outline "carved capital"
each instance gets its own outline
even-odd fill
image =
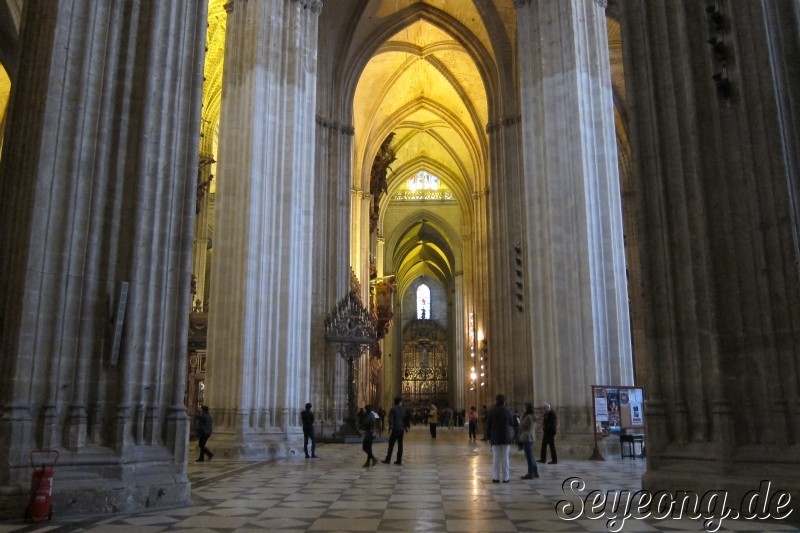
[[[595,0],[595,1],[601,8],[606,9],[608,6],[608,0]]]
[[[506,117],[494,123],[487,124],[486,129],[486,133],[489,134],[495,133],[503,128],[518,125],[521,121],[521,115],[512,116]]]
[[[304,9],[309,9],[313,14],[320,15],[322,8],[322,0],[289,0],[295,3],[300,3]]]
[[[349,124],[342,124],[334,119],[321,116],[322,115],[316,115],[316,124],[322,127],[330,130],[336,132],[346,135],[352,136],[354,133],[354,127]]]

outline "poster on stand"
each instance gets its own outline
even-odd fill
[[[618,434],[632,430],[644,430],[643,405],[644,396],[642,387],[624,386],[601,386],[593,385],[592,394],[594,411],[595,429],[596,433],[600,435]]]

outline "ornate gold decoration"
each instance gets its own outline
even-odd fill
[[[381,145],[375,157],[371,171],[370,182],[370,192],[372,196],[372,211],[370,215],[370,233],[374,233],[377,227],[380,209],[380,200],[387,190],[387,174],[389,169],[389,165],[396,160],[396,155],[394,150],[390,145],[396,133],[392,132],[386,138]]]

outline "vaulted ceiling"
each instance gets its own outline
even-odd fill
[[[395,34],[382,44],[363,70],[356,90],[353,108],[356,151],[362,153],[365,161],[371,161],[373,148],[390,132],[395,132],[393,143],[397,159],[393,165],[393,173],[388,181],[390,191],[395,189],[416,172],[424,170],[434,173],[455,192],[465,210],[479,177],[484,173],[487,159],[485,129],[488,119],[487,97],[482,78],[472,57],[454,37],[426,20],[419,20]],[[451,247],[445,236],[446,232],[432,225],[417,222],[415,214],[409,213],[408,227],[395,250],[388,250],[392,271],[397,274],[401,289],[408,286],[413,277],[428,274],[446,284],[452,279],[453,261]]]
[[[370,168],[379,147],[390,132],[396,133],[392,144],[397,155],[387,178],[389,193],[383,198],[385,203],[405,180],[422,169],[437,175],[454,194],[466,224],[470,220],[473,194],[488,187],[488,142],[486,128],[491,120],[487,73],[490,69],[496,76],[511,76],[514,68],[516,15],[512,0],[505,0],[325,0],[320,22],[327,30],[320,47],[331,46],[336,50],[325,57],[337,57],[340,79],[355,78],[351,120],[354,127],[352,178],[354,189],[368,191]],[[201,152],[215,153],[221,98],[227,0],[210,0],[202,127]],[[426,238],[421,246],[409,246],[407,238],[393,239],[403,246],[385,253],[394,263],[392,270],[413,275],[436,257],[435,266],[443,274],[451,270],[453,262],[443,250],[461,249],[448,242],[447,235],[461,235],[460,226],[443,229],[437,238]],[[624,87],[618,25],[611,20],[609,34],[620,143],[624,167],[627,139],[624,124]],[[419,217],[410,217],[406,224],[397,226],[397,231],[413,235]]]
[[[354,98],[354,117],[356,151],[362,151],[365,163],[371,162],[377,147],[390,131],[396,134],[393,143],[397,158],[393,166],[395,179],[402,180],[421,168],[434,172],[454,190],[471,191],[477,176],[485,172],[485,127],[488,121],[487,98],[481,75],[469,53],[453,37],[425,20],[419,20],[391,37],[380,46],[361,74]]]

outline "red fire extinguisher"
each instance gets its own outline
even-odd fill
[[[53,472],[60,453],[56,450],[35,450],[30,453],[30,464],[33,469],[30,498],[25,514],[25,519],[35,522],[40,522],[51,519],[53,514],[52,497]]]

